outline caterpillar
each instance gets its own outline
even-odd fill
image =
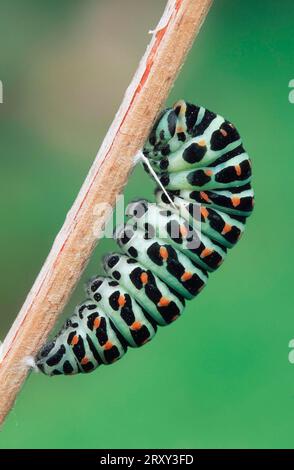
[[[160,185],[155,192],[155,204],[145,200],[134,201],[125,209],[128,219],[124,225],[116,229],[114,236],[122,252],[109,254],[104,257],[103,264],[105,276],[98,276],[90,280],[87,289],[88,300],[77,306],[73,315],[65,324],[59,333],[38,352],[36,366],[48,376],[91,372],[102,364],[110,364],[121,358],[129,348],[142,346],[153,338],[158,326],[164,326],[176,320],[183,312],[186,300],[194,298],[206,285],[209,274],[217,269],[223,261],[229,248],[233,247],[243,233],[246,219],[251,214],[253,207],[253,191],[250,184],[251,176],[251,164],[235,126],[224,118],[206,109],[181,100],[160,114],[143,149],[143,153],[160,181]]]

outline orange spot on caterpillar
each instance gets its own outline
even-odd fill
[[[220,133],[225,137],[228,135],[227,131],[223,130],[225,129],[220,129]]]
[[[140,281],[141,279],[142,284],[144,284],[144,285],[148,283],[148,274],[146,272],[142,272],[140,276]]]
[[[180,225],[180,229],[178,230],[180,230],[180,234],[184,237],[186,237],[188,233],[188,229],[183,225]]]
[[[231,199],[233,207],[237,207],[240,203],[240,198],[236,196],[232,197]]]
[[[176,320],[179,316],[180,315],[174,315],[171,320],[172,322]]]
[[[108,350],[112,348],[113,346],[112,342],[111,341],[107,341],[104,346],[104,350]]]
[[[184,273],[181,277],[181,281],[184,282],[191,279],[193,275],[191,272],[184,272]]]
[[[142,323],[138,321],[135,322],[134,321],[130,328],[135,331],[139,330],[142,326]]]
[[[205,192],[201,191],[200,194],[201,199],[202,199],[207,202],[210,202],[210,200],[208,196]]]
[[[203,172],[208,176],[212,176],[213,172],[214,171],[208,169]]]
[[[163,260],[167,260],[168,258],[168,252],[166,248],[167,247],[161,246],[159,252],[160,255]]]
[[[161,298],[158,303],[157,305],[161,307],[165,307],[169,305],[170,304],[170,300],[169,299],[165,297],[161,297]]]
[[[93,325],[94,329],[98,329],[100,325],[101,321],[101,317],[96,317],[98,318],[95,318]]]
[[[204,258],[210,255],[213,251],[213,249],[207,248],[206,248],[201,252],[200,257],[203,258]]]
[[[235,169],[237,176],[240,176],[242,172],[241,169],[240,165],[238,164],[239,165],[235,165]]]
[[[89,358],[85,356],[81,361],[81,365],[85,365],[89,362]]]
[[[71,343],[72,346],[76,345],[79,341],[79,336],[75,335],[72,340]]]
[[[226,223],[225,224],[225,225],[221,233],[223,235],[229,232],[230,230],[231,232],[232,226]]]
[[[201,210],[201,215],[205,218],[207,218],[209,214],[208,210],[204,207],[201,207],[200,212]]]
[[[124,295],[120,295],[118,298],[118,303],[119,307],[123,307],[125,305],[126,301],[125,297]]]
[[[200,140],[197,144],[199,145],[197,146],[204,147],[206,146],[206,141],[204,140]]]

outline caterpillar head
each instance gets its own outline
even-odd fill
[[[200,108],[183,100],[179,100],[172,108],[168,108],[160,114],[154,125],[147,141],[144,146],[143,151],[145,156],[154,162],[157,162],[162,171],[168,168],[168,164],[167,156],[172,152],[176,151],[187,139],[189,134],[193,134]]]

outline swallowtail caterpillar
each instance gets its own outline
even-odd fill
[[[95,369],[101,364],[110,364],[122,357],[129,347],[138,347],[153,339],[158,325],[163,326],[175,321],[183,312],[186,300],[193,299],[206,284],[209,274],[218,268],[225,258],[228,249],[233,247],[243,232],[246,219],[253,210],[253,191],[251,187],[251,165],[235,126],[215,113],[180,100],[174,106],[163,111],[157,120],[144,147],[143,151],[167,192],[156,189],[154,204],[144,200],[134,201],[127,208],[128,223],[116,230],[115,237],[122,252],[107,254],[103,262],[105,275],[90,280],[87,289],[88,299],[76,308],[75,312],[57,335],[39,351],[36,361],[37,367],[47,375],[86,373]]]

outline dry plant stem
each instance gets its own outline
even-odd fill
[[[153,33],[151,42],[125,95],[119,110],[107,134],[87,177],[55,240],[47,259],[32,288],[3,345],[0,361],[0,424],[4,421],[28,373],[28,366],[24,364],[24,357],[35,354],[45,342],[57,319],[66,304],[86,265],[108,218],[115,203],[116,197],[123,189],[133,164],[133,157],[142,146],[159,111],[164,103],[188,51],[208,12],[212,0],[170,0],[156,29]],[[105,209],[97,212],[97,207],[103,202]]]

